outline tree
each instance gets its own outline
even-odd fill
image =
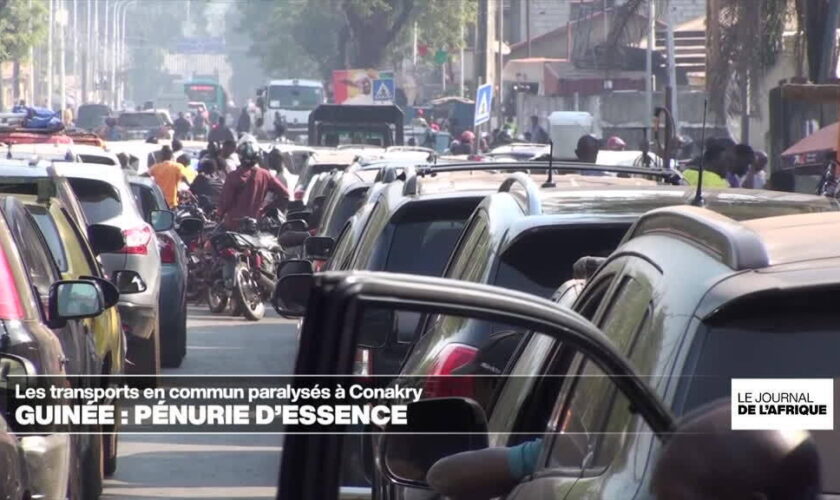
[[[41,42],[47,34],[46,24],[47,12],[44,2],[30,2],[26,0],[0,0],[0,64],[10,61],[16,61],[17,65],[27,57],[29,48]],[[3,99],[2,78],[0,76],[0,110],[4,107]]]

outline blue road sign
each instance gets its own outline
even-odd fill
[[[373,101],[379,103],[393,103],[395,91],[394,79],[375,79],[372,86],[373,96]]]
[[[474,126],[482,124],[490,120],[493,97],[493,88],[492,84],[484,84],[477,89],[476,96],[475,105]]]

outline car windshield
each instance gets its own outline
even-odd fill
[[[122,211],[122,206],[119,194],[116,188],[106,182],[91,179],[71,178],[70,183],[74,192],[81,203],[84,212],[86,217],[91,224],[96,224],[120,215]]]
[[[309,110],[313,109],[323,102],[323,93],[321,89],[317,87],[295,86],[270,86],[268,92],[268,103],[270,108],[297,110]]]
[[[118,126],[129,128],[157,128],[164,124],[164,121],[155,113],[122,113],[118,119]]]

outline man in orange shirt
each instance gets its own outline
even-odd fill
[[[163,146],[161,153],[161,161],[150,168],[148,173],[155,181],[162,190],[165,199],[170,208],[175,207],[178,203],[178,185],[183,180],[188,183],[188,180],[184,174],[182,165],[173,160],[173,150],[168,146]]]

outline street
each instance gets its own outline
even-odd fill
[[[272,435],[122,435],[119,442],[119,463],[116,476],[106,481],[103,499],[162,499],[166,498],[215,499],[229,498],[244,499],[266,499],[275,497],[282,440],[282,436]],[[224,315],[213,315],[201,306],[191,307],[188,323],[188,353],[180,369],[164,370],[165,374],[277,374],[292,372],[296,343],[294,323],[280,318],[271,310],[259,324]]]

